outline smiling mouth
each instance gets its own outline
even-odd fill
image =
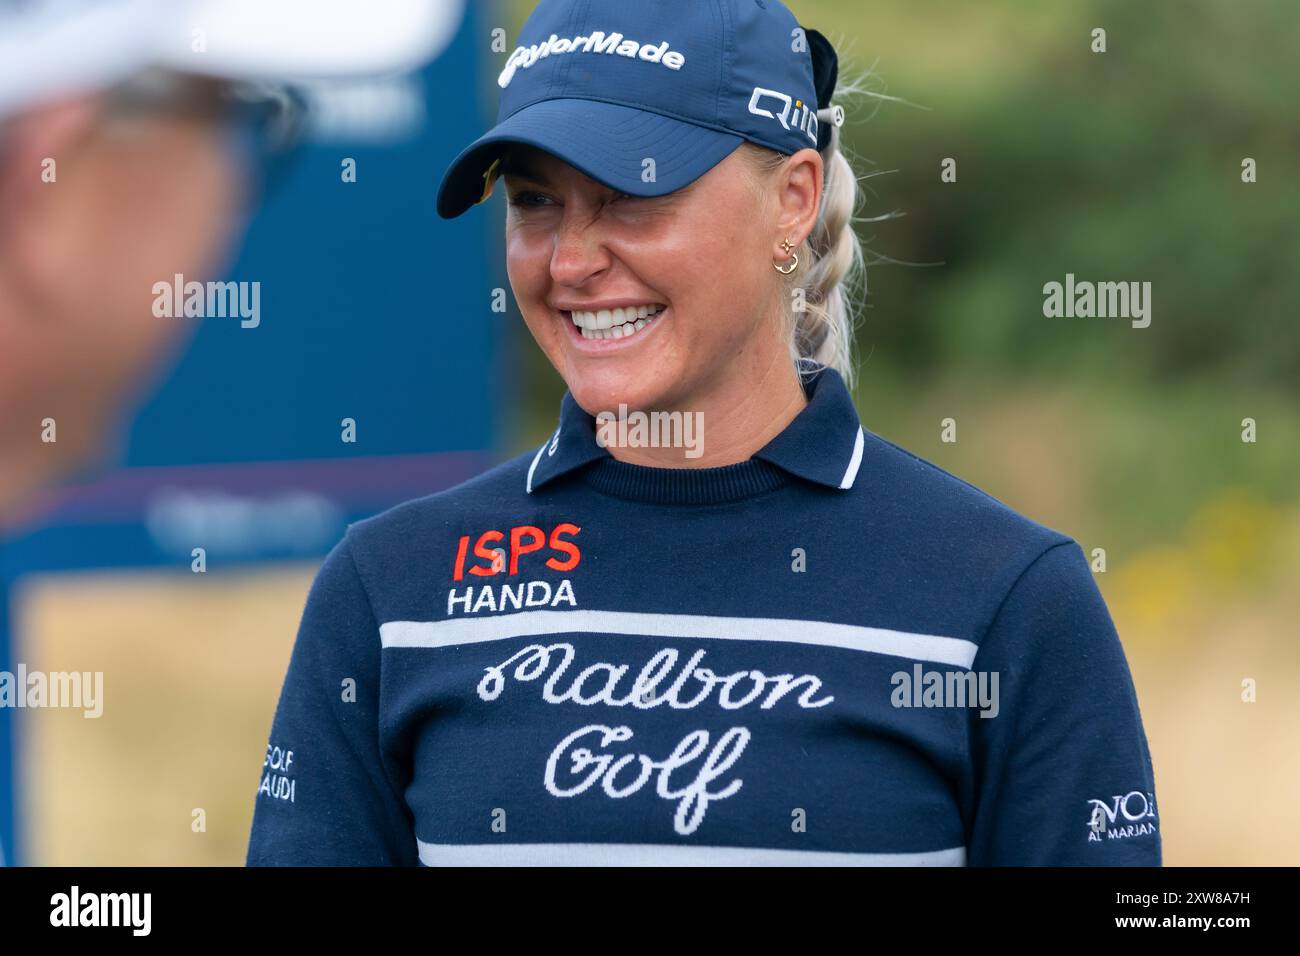
[[[591,311],[576,310],[563,313],[585,340],[610,340],[630,337],[653,323],[666,306],[658,303],[648,303],[644,305],[607,310]]]

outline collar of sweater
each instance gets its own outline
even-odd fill
[[[840,491],[852,489],[862,461],[864,435],[851,396],[839,372],[827,366],[804,364],[800,375],[809,402],[781,433],[746,461],[713,468],[666,468],[636,465],[616,460],[597,440],[597,422],[566,392],[561,405],[559,427],[533,458],[525,486],[529,494],[545,494],[544,489],[564,476],[583,481],[599,491],[622,498],[656,504],[717,504],[746,499],[780,487],[795,479]]]

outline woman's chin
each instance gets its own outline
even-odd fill
[[[621,359],[585,361],[579,356],[576,361],[570,361],[565,375],[566,385],[576,401],[583,409],[594,415],[601,411],[617,412],[621,403],[631,409],[660,407],[660,403],[676,390],[674,379],[661,365]]]
[[[594,417],[604,411],[617,414],[620,405],[625,405],[629,410],[659,408],[666,390],[632,377],[614,374],[612,370],[602,370],[588,375],[581,374],[570,377],[574,379],[567,384],[577,404]]]

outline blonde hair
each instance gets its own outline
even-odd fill
[[[864,194],[849,158],[841,150],[841,128],[831,126],[831,137],[823,156],[823,190],[817,221],[807,239],[793,249],[799,256],[799,267],[786,279],[782,318],[792,360],[796,367],[808,360],[835,368],[851,387],[854,376],[853,348],[855,321],[854,306],[866,287],[865,262],[861,243],[854,227],[855,215]],[[762,183],[784,166],[790,156],[747,141],[739,147]],[[839,79],[832,101],[843,106],[851,95],[868,92],[869,72],[851,80]],[[802,309],[798,309],[796,289],[803,289]]]

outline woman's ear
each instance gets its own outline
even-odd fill
[[[778,227],[783,238],[787,236],[797,245],[803,242],[814,229],[820,209],[824,170],[822,156],[815,149],[805,148],[792,155],[787,162],[781,178],[780,197],[780,208],[778,212]]]

